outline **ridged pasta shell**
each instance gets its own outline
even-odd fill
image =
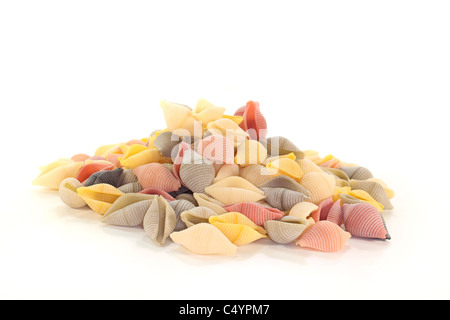
[[[300,238],[295,244],[301,247],[312,249],[325,252],[337,252],[343,249],[347,241],[347,240],[351,238],[351,234],[349,232],[345,232],[344,230],[334,223],[329,221],[319,221],[306,230]]]
[[[297,204],[301,202],[306,201],[310,199],[309,195],[309,191],[307,190],[298,183],[291,178],[284,176],[280,176],[273,178],[260,186],[260,189],[263,190],[266,196],[266,201],[273,207],[278,209],[282,211],[286,211],[290,210]]]
[[[372,181],[350,180],[350,185],[353,190],[363,190],[370,194],[374,199],[382,204],[385,209],[389,210],[393,209],[391,202],[383,186],[376,182]]]
[[[244,215],[248,218],[254,223],[259,226],[263,226],[267,220],[272,220],[281,219],[284,215],[284,213],[277,209],[273,208],[268,208],[260,204],[256,203],[248,202],[250,203],[244,203],[226,206],[223,208],[229,212],[238,212]]]
[[[366,203],[362,200],[358,199],[355,197],[348,194],[339,194],[341,202],[344,204],[351,204]]]
[[[343,222],[343,212],[340,199],[337,200],[337,201],[333,203],[333,204],[329,210],[326,220],[334,223],[340,227]]]
[[[215,121],[208,123],[207,128],[211,133],[213,135],[221,135],[228,138],[231,142],[232,140],[235,146],[240,144],[246,140],[250,135],[243,130],[233,121],[226,118],[222,118]]]
[[[345,180],[346,181],[350,180],[350,179],[347,174],[339,169],[335,168],[329,168],[325,167],[321,168],[323,172],[324,172],[334,176],[337,179]]]
[[[74,162],[69,159],[62,159],[51,163],[48,165],[43,167],[40,174],[32,183],[33,185],[45,187],[52,189],[58,190],[61,183],[64,179],[68,178],[72,178],[76,177],[78,172],[83,165],[83,162]]]
[[[209,219],[209,223],[219,229],[231,242],[237,246],[242,246],[263,238],[267,238],[265,230],[255,224],[249,219],[245,216],[239,213],[235,212],[230,212],[225,214],[217,216],[211,216]]]
[[[122,186],[127,184],[132,183],[138,182],[138,178],[133,173],[133,169],[126,169],[125,171],[124,169],[118,183],[118,186]]]
[[[304,175],[301,181],[301,185],[307,189],[310,193],[311,201],[315,204],[319,203],[333,195],[333,192],[336,185],[336,179],[332,176],[325,173],[311,172]]]
[[[228,177],[235,176],[239,176],[240,170],[240,169],[239,165],[235,164],[224,164],[219,170],[213,182],[215,183]]]
[[[191,202],[194,206],[198,206],[198,204],[196,200],[193,195],[194,194],[183,193],[185,194],[180,194],[175,197],[176,200],[185,200]]]
[[[295,180],[295,181],[300,182],[303,176],[303,173],[301,169],[299,164],[294,160],[287,158],[280,157],[269,162],[266,166],[269,170],[273,170],[275,175],[282,175],[287,176]]]
[[[166,200],[170,202],[175,200],[175,198],[173,197],[168,193],[163,190],[156,188],[147,188],[142,190],[138,193],[142,194],[153,195],[157,196],[161,196]]]
[[[263,144],[256,140],[247,140],[243,143],[237,147],[237,152],[235,158],[235,163],[246,166],[248,165],[259,164],[265,161],[267,157],[267,151]]]
[[[129,147],[125,153],[123,158],[119,158],[120,163],[124,167],[134,169],[138,167],[143,165],[160,161],[161,155],[157,148],[149,148],[145,146],[136,144]]]
[[[288,244],[293,242],[300,237],[307,228],[309,226],[309,222],[306,220],[291,216],[287,216],[279,220],[270,220],[265,222],[264,226],[267,231],[269,238],[273,241],[280,244]]]
[[[309,196],[309,192],[301,185],[298,182],[287,176],[277,176],[272,178],[268,181],[261,185],[259,186],[262,188],[282,188],[289,189],[295,191],[300,192],[308,196]]]
[[[158,149],[161,154],[165,157],[170,157],[172,156],[172,152],[177,145],[181,142],[181,138],[178,136],[169,131],[161,133],[157,136],[153,142],[153,146]]]
[[[318,209],[310,215],[316,222],[322,220],[327,220],[328,215],[330,210],[334,203],[333,199],[334,198],[330,197],[318,203]]]
[[[104,215],[106,212],[117,199],[124,194],[116,188],[108,184],[98,184],[88,187],[81,187],[76,190],[79,196],[85,200],[87,204],[93,211],[98,213]]]
[[[184,156],[184,152],[191,150],[191,146],[187,143],[185,142],[181,142],[178,146],[178,152],[176,156],[173,160],[173,174],[181,183],[181,179],[179,175],[180,170],[183,160]]]
[[[264,192],[256,187],[246,180],[240,177],[228,177],[206,188],[205,187],[205,192],[221,202],[225,205],[229,205],[238,203],[251,202],[256,202],[265,198]]]
[[[199,122],[200,120],[205,127],[209,122],[214,121],[221,118],[226,110],[225,108],[216,106],[210,102],[205,99],[199,99],[195,108],[194,109],[194,116]]]
[[[316,220],[312,217],[313,213],[317,212],[318,208],[318,206],[310,202],[301,202],[295,205],[289,212],[289,216],[291,216],[306,220],[311,224],[315,223]]]
[[[143,190],[142,187],[139,182],[136,182],[132,183],[128,183],[119,187],[118,190],[119,190],[124,193],[138,193]]]
[[[385,182],[380,179],[376,178],[371,178],[366,181],[368,181],[375,182],[379,184],[384,188],[389,199],[390,199],[394,198],[395,194],[395,192],[391,189],[389,188]]]
[[[286,155],[292,153],[297,157],[295,158],[299,160],[304,158],[304,153],[293,143],[289,139],[279,136],[271,137],[260,141],[265,145],[268,152],[271,156]]]
[[[183,136],[189,135],[193,136],[195,133],[195,125],[196,119],[194,118],[192,110],[186,106],[164,100],[160,102],[160,106],[163,112],[166,123],[168,130],[178,135]]]
[[[227,237],[222,232],[212,225],[208,223],[201,223],[179,232],[173,232],[170,236],[174,242],[181,245],[193,253],[204,255],[233,255],[236,253],[237,247],[229,241]]]
[[[67,178],[62,181],[59,187],[59,194],[62,201],[67,205],[72,208],[80,208],[86,206],[86,202],[77,194],[77,189],[83,186],[76,178]]]
[[[210,135],[199,142],[197,149],[198,153],[207,159],[214,163],[223,164],[234,164],[234,145],[232,141],[221,135]]]
[[[148,210],[145,215],[143,222],[144,229],[149,238],[153,240],[158,244],[163,245],[168,237],[173,232],[175,227],[177,223],[177,218],[174,210],[166,200],[162,196],[157,196],[152,202]]]
[[[215,177],[215,171],[214,167],[210,161],[203,157],[199,154],[192,150],[187,150],[184,154],[183,162],[180,168],[180,173],[179,173],[181,180],[186,187],[195,193],[204,193],[206,188],[212,184]],[[191,153],[192,155],[192,161],[191,158]]]
[[[194,204],[192,202],[185,200],[175,200],[168,203],[171,205],[175,212],[177,219],[176,225],[175,226],[174,231],[179,231],[183,230],[187,228],[186,224],[182,221],[181,216],[182,213],[184,212],[195,208]]]
[[[300,167],[304,175],[310,172],[318,172],[322,173],[323,171],[323,169],[321,168],[312,161],[313,160],[308,159],[304,158],[306,159],[296,160]]]
[[[70,159],[75,162],[83,162],[90,158],[91,156],[87,154],[82,153],[78,153],[80,154],[77,154],[71,157]]]
[[[169,192],[178,190],[181,186],[181,184],[167,168],[158,163],[150,163],[136,168],[132,171],[137,177],[139,182],[144,189],[149,188],[157,188]]]
[[[223,203],[204,194],[198,193],[194,193],[193,195],[199,206],[207,207],[208,208],[212,210],[218,214],[222,214],[228,212],[223,208],[224,204]]]
[[[265,139],[267,132],[267,124],[266,120],[262,114],[260,110],[259,103],[254,101],[249,101],[245,106],[240,108],[235,112],[235,116],[243,116],[243,121],[240,125],[241,128],[248,133],[251,139],[256,140]]]
[[[343,219],[346,230],[354,236],[357,237],[383,239],[391,239],[391,238],[387,230],[382,216],[376,208],[370,204],[364,203],[358,204],[344,204],[343,209]]]
[[[143,224],[144,217],[150,206],[155,197],[150,195],[142,194],[124,194],[117,199],[104,214],[102,221],[109,224],[119,226],[127,226],[131,227],[141,225]]]
[[[210,209],[206,207],[198,206],[200,207],[195,207],[191,209],[186,210],[180,214],[180,218],[183,223],[189,228],[196,224],[203,223],[208,223],[211,216],[213,216],[217,215],[217,213]]]
[[[90,186],[96,184],[103,184],[101,183],[109,184],[115,187],[118,187],[123,170],[122,168],[116,168],[116,169],[104,171],[99,171],[94,173],[85,181],[84,186]]]
[[[83,183],[92,175],[97,172],[102,171],[113,170],[115,167],[111,162],[103,160],[87,160],[84,164],[80,169],[76,177],[79,182]]]
[[[257,164],[253,165],[251,165],[240,169],[240,176],[250,182],[254,185],[258,187],[268,181],[272,178],[271,172],[265,166]]]
[[[346,175],[350,178],[346,180],[352,179],[357,180],[367,180],[373,177],[372,173],[366,168],[362,167],[345,167],[343,166],[338,169],[346,173]]]

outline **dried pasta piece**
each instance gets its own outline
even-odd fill
[[[108,184],[98,184],[88,187],[83,187],[76,189],[79,196],[85,200],[87,204],[94,212],[104,215],[114,202],[124,193],[112,186]]]
[[[242,246],[263,238],[267,238],[265,229],[258,226],[245,216],[239,213],[235,212],[230,212],[225,214],[217,216],[211,216],[209,219],[209,223],[219,229],[231,242],[237,246]]]
[[[307,189],[310,193],[311,201],[315,204],[319,204],[319,203],[333,195],[333,192],[336,185],[336,179],[332,176],[325,173],[313,172],[309,172],[303,176],[301,181],[301,185]]]
[[[350,180],[350,185],[353,190],[363,190],[370,194],[374,199],[382,204],[385,209],[389,210],[394,209],[386,191],[383,186],[376,182],[372,181]]]
[[[366,168],[362,167],[345,167],[343,166],[338,169],[346,173],[346,175],[350,178],[346,180],[348,180],[352,179],[357,180],[367,180],[373,177],[372,173]]]
[[[329,210],[326,220],[334,223],[340,227],[343,222],[343,212],[340,199],[337,200],[337,201],[333,203],[333,204]]]
[[[251,139],[256,140],[265,139],[267,132],[267,124],[266,120],[260,111],[260,107],[258,102],[253,101],[249,101],[245,106],[240,108],[236,111],[235,116],[243,116],[243,121],[240,125],[241,128],[248,133]]]
[[[304,201],[308,201],[310,198],[308,189],[307,190],[298,183],[292,179],[286,176],[279,176],[274,178],[273,178],[260,186],[260,189],[263,190],[266,196],[266,201],[273,207],[278,209],[282,211],[286,211],[290,210],[297,204]]]
[[[301,236],[309,226],[309,221],[292,216],[287,216],[279,220],[270,220],[265,222],[264,226],[267,231],[269,238],[273,241],[280,244],[288,244],[293,242]]]
[[[131,227],[141,225],[143,224],[144,217],[150,206],[152,202],[156,197],[151,195],[143,194],[125,194],[121,196],[111,205],[102,218],[102,222],[118,226],[124,226]]]
[[[277,209],[273,208],[268,208],[263,205],[256,203],[248,202],[250,203],[243,203],[232,205],[226,206],[223,208],[229,212],[238,212],[244,215],[257,225],[262,227],[266,221],[271,220],[275,220],[280,219],[284,216],[283,212]]]
[[[173,232],[170,236],[174,242],[181,245],[190,251],[197,254],[204,255],[236,255],[237,246],[231,243],[228,239],[222,232],[212,225],[208,223],[201,223],[179,232]]]
[[[250,135],[243,130],[233,121],[226,118],[222,118],[215,121],[208,123],[207,128],[211,133],[213,135],[221,135],[228,138],[229,140],[233,142],[235,146],[239,145],[247,139]]]
[[[289,216],[291,216],[306,220],[310,223],[308,224],[314,224],[316,220],[312,217],[313,213],[315,213],[319,208],[318,206],[310,202],[301,202],[295,205],[289,212]]]
[[[265,198],[264,192],[256,187],[252,184],[246,180],[240,177],[236,177],[232,176],[224,179],[204,189],[206,193],[207,193],[225,205],[247,202],[256,202]]]
[[[169,131],[161,133],[157,136],[153,142],[153,146],[157,149],[158,149],[162,156],[167,157],[172,157],[172,153],[175,147],[181,142],[181,138],[178,136]]]
[[[103,184],[101,183],[109,184],[115,187],[118,187],[121,177],[123,170],[122,168],[115,168],[117,169],[103,171],[103,170],[94,173],[85,181],[84,186],[90,186],[96,184]]]
[[[304,175],[310,172],[318,172],[322,173],[323,171],[323,169],[321,168],[312,161],[312,160],[305,158],[306,159],[297,160]]]
[[[237,152],[235,158],[235,163],[244,166],[256,164],[259,164],[265,161],[267,157],[267,151],[263,144],[256,140],[247,140],[243,143],[237,147]]]
[[[347,241],[347,240],[351,238],[351,234],[345,231],[333,222],[327,221],[319,221],[306,230],[300,238],[296,243],[296,245],[304,248],[308,248],[320,251],[327,252],[337,252],[343,249]]]
[[[157,196],[152,202],[148,210],[145,215],[143,222],[144,229],[149,238],[153,240],[160,245],[164,244],[166,240],[173,231],[177,223],[177,218],[174,210],[170,204],[161,196]]]
[[[197,149],[198,153],[207,159],[214,163],[223,164],[234,164],[234,145],[232,141],[225,137],[221,135],[210,135],[199,142]]]
[[[222,107],[219,107],[213,104],[205,99],[201,98],[203,99],[199,99],[194,110],[193,116],[197,119],[197,120],[202,122],[203,126],[206,126],[208,123],[216,120],[222,118],[226,109]]]
[[[160,102],[160,106],[163,112],[166,123],[168,130],[178,135],[183,136],[189,135],[193,136],[195,133],[195,124],[196,120],[191,109],[186,106],[164,100]]]
[[[134,169],[140,166],[151,163],[157,162],[161,159],[161,155],[158,149],[154,148],[149,148],[145,146],[136,144],[128,148],[126,152],[124,153],[124,157],[118,159],[123,167]]]
[[[300,182],[302,178],[303,174],[299,164],[294,160],[287,158],[280,157],[280,158],[272,160],[271,162],[267,163],[266,167],[270,170],[273,170],[275,175],[282,175],[287,176],[293,179],[298,182]]]
[[[138,193],[143,190],[142,187],[139,182],[135,182],[133,183],[129,183],[121,186],[117,189],[124,193]]]
[[[78,154],[77,154],[71,157],[71,160],[75,162],[83,162],[90,158],[91,156],[87,155],[89,154],[80,153]]]
[[[175,200],[175,198],[173,197],[168,193],[163,190],[156,188],[148,188],[144,189],[139,192],[140,194],[155,195],[161,196],[165,199],[170,202]]]
[[[33,185],[40,186],[56,190],[58,190],[61,183],[64,179],[76,177],[80,169],[83,165],[83,162],[74,162],[69,159],[63,159],[50,163],[49,165],[42,167],[41,173],[39,175],[32,183]]]
[[[81,183],[83,183],[93,174],[99,171],[104,170],[104,171],[108,170],[112,170],[115,168],[114,164],[108,161],[102,160],[87,160],[84,164],[80,169],[76,177]]]
[[[127,184],[132,183],[138,182],[138,178],[133,173],[133,169],[126,169],[125,171],[124,169],[118,183],[118,186],[122,186]]]
[[[184,154],[183,161],[181,165],[179,175],[184,185],[194,193],[204,193],[206,188],[212,184],[215,177],[215,171],[214,167],[211,162],[196,152],[192,150],[187,150]]]
[[[163,190],[167,192],[177,191],[181,187],[181,183],[176,179],[169,169],[158,163],[152,163],[144,165],[138,167],[133,170],[133,174],[137,176],[139,182],[144,189],[149,188],[157,188]]]
[[[215,183],[228,177],[235,176],[239,176],[240,172],[240,168],[239,165],[235,164],[224,164],[219,170],[213,182]]]
[[[322,170],[327,173],[334,176],[337,179],[348,181],[350,180],[349,176],[343,171],[339,169],[335,168],[333,168],[323,167]]]
[[[228,212],[223,208],[224,204],[223,203],[204,194],[198,193],[193,193],[194,199],[195,199],[199,206],[203,206],[208,208],[212,210],[218,214],[222,214]]]
[[[391,189],[388,186],[385,182],[380,179],[376,178],[369,178],[371,179],[367,179],[367,181],[375,182],[381,185],[384,189],[385,190],[388,197],[390,199],[394,198],[395,194],[395,192]]]
[[[288,154],[293,153],[297,159],[304,159],[304,153],[293,143],[289,139],[279,136],[271,137],[261,141],[265,145],[268,152],[271,156],[287,155]]]
[[[343,219],[346,230],[354,236],[356,237],[384,239],[391,239],[386,228],[384,220],[382,216],[377,209],[373,205],[366,203],[360,203],[358,204],[344,204],[343,209]]]
[[[318,209],[314,212],[311,215],[316,222],[322,220],[327,220],[327,219],[329,212],[335,201],[332,197],[330,197],[318,203]]]
[[[180,215],[184,212],[195,208],[195,205],[191,202],[187,200],[175,200],[168,203],[171,205],[175,212],[177,219],[176,225],[175,226],[174,231],[179,231],[183,230],[187,228],[186,224],[182,220]]]
[[[191,202],[194,206],[198,206],[198,204],[193,194],[185,193],[184,194],[180,194],[175,197],[176,200],[185,200]]]
[[[191,227],[196,224],[203,223],[208,223],[211,216],[213,216],[217,215],[217,213],[210,209],[206,207],[198,206],[200,207],[197,207],[186,210],[180,214],[180,218],[182,222],[184,222],[187,227]]]
[[[59,194],[62,201],[67,205],[72,208],[80,208],[86,206],[86,202],[77,194],[77,189],[83,186],[76,178],[65,178],[61,183],[59,187]]]
[[[250,182],[254,185],[258,187],[268,181],[272,178],[272,173],[265,166],[257,164],[253,165],[251,165],[240,169],[240,176]]]

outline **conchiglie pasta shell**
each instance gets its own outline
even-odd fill
[[[351,234],[345,231],[334,223],[327,221],[319,221],[306,230],[300,238],[295,244],[301,247],[312,249],[325,252],[337,252],[343,249],[347,241],[347,240],[351,238]]]
[[[198,204],[198,206],[201,206],[206,207],[212,210],[218,214],[222,214],[228,212],[223,208],[224,204],[223,203],[204,194],[199,193],[195,193],[193,194],[194,198]]]
[[[179,232],[175,232],[170,235],[171,239],[176,243],[181,245],[193,253],[204,255],[233,255],[236,253],[237,247],[229,241],[227,237],[222,232],[212,225],[207,223],[201,223]]]
[[[213,197],[221,202],[225,205],[247,202],[256,202],[265,198],[264,192],[259,189],[246,180],[240,177],[228,177],[206,188],[205,187],[205,191]]]
[[[270,137],[265,140],[261,141],[265,146],[268,152],[271,156],[286,155],[292,153],[294,153],[297,159],[304,159],[304,153],[293,143],[288,139],[284,137],[276,136],[278,137]]]
[[[262,186],[261,190],[263,190],[266,196],[266,201],[273,207],[278,209],[282,211],[287,211],[292,209],[292,207],[301,202],[309,200],[309,196],[303,193],[296,191],[288,189],[282,188],[263,188]]]
[[[157,149],[158,149],[162,156],[167,157],[171,157],[174,149],[181,141],[181,138],[178,136],[169,131],[161,133],[157,136],[153,142],[153,146]]]
[[[370,194],[374,199],[382,204],[385,209],[389,210],[393,209],[393,207],[386,191],[383,186],[376,182],[370,181],[350,180],[350,185],[353,191],[358,189],[363,190]]]
[[[325,173],[311,172],[304,175],[301,181],[301,185],[307,189],[310,193],[311,201],[315,204],[317,204],[333,195],[333,192],[336,185],[336,178]]]
[[[232,140],[235,146],[240,144],[246,140],[250,136],[246,132],[239,127],[235,122],[226,118],[222,118],[215,121],[208,123],[207,128],[213,135],[221,135],[227,137],[231,142]]]
[[[128,226],[130,227],[135,226],[142,225],[144,217],[150,206],[152,202],[155,198],[155,196],[143,194],[124,194],[117,199],[110,207],[103,216],[102,221],[109,224],[113,225],[122,226]]]
[[[259,164],[265,161],[267,157],[267,151],[263,144],[256,140],[247,140],[243,143],[237,147],[237,153],[235,159],[235,163],[242,165],[248,165]]]
[[[96,184],[103,184],[101,183],[109,184],[115,187],[118,187],[123,170],[122,168],[115,168],[117,169],[103,171],[99,171],[94,173],[85,181],[84,186],[90,186]]]
[[[169,102],[164,100],[160,102],[160,106],[163,112],[166,123],[168,130],[175,133],[181,129],[186,131],[190,135],[194,135],[194,122],[196,121],[194,117],[191,109],[186,106],[180,104]],[[185,134],[179,134],[183,136]]]
[[[219,170],[213,182],[215,183],[228,177],[235,176],[239,176],[240,170],[240,169],[239,165],[235,164],[224,164]]]
[[[254,223],[259,226],[263,226],[267,220],[272,220],[281,219],[284,215],[284,213],[277,209],[273,208],[269,208],[257,203],[253,203],[244,203],[227,206],[223,207],[229,212],[238,212],[244,215],[248,218]]]
[[[140,145],[134,145],[129,147],[123,158],[119,158],[120,163],[124,167],[134,169],[140,166],[151,163],[157,162],[161,159],[161,155],[157,148],[150,148]]]
[[[77,189],[83,186],[76,178],[67,178],[62,181],[59,188],[59,194],[62,201],[67,205],[72,208],[80,208],[86,206],[86,202],[77,194]]]
[[[359,204],[354,204],[350,205],[346,204],[343,207],[343,218],[345,227],[347,231],[356,237],[386,239],[391,239],[387,231],[383,218],[376,208],[370,204],[364,203]]]
[[[135,182],[133,183],[129,183],[121,186],[117,189],[124,193],[138,193],[143,190],[142,187],[139,182]]]
[[[186,224],[182,221],[181,216],[181,214],[185,211],[190,210],[195,208],[194,204],[191,202],[187,200],[175,200],[168,203],[171,205],[175,212],[177,218],[177,222],[175,226],[174,231],[179,231],[183,230],[187,228]]]
[[[234,145],[232,141],[221,135],[212,135],[207,137],[200,141],[197,147],[197,150],[199,154],[213,162],[220,164],[234,164]]]
[[[362,167],[345,167],[343,166],[338,169],[346,173],[346,175],[350,178],[346,180],[352,179],[357,180],[367,180],[373,177],[372,173],[366,168]]]
[[[78,172],[82,166],[84,162],[74,162],[70,160],[65,161],[61,160],[52,163],[44,167],[41,173],[32,183],[34,185],[45,187],[56,190],[58,190],[61,183],[64,179],[76,177]]]
[[[319,166],[315,164],[312,160],[308,159],[300,159],[302,160],[297,160],[297,162],[300,166],[301,169],[304,175],[305,174],[312,172],[317,172],[322,173],[323,171]]]
[[[158,244],[163,245],[168,237],[173,232],[175,227],[177,223],[177,218],[174,210],[166,200],[162,197],[158,195],[152,202],[148,210],[145,215],[143,222],[144,229],[149,238],[153,240]]]
[[[301,202],[295,205],[289,212],[289,216],[297,217],[297,218],[301,219],[306,220],[311,224],[312,224],[316,221],[313,217],[312,219],[312,214],[318,210],[318,206],[310,202]]]
[[[326,220],[334,223],[340,227],[343,221],[343,212],[340,199],[339,199],[335,202],[334,202],[329,211],[327,216]]]
[[[134,169],[133,172],[137,177],[141,185],[144,189],[149,188],[157,188],[163,190],[167,192],[177,191],[181,186],[181,184],[167,168],[158,163],[153,163],[141,166]]]
[[[211,216],[209,219],[209,223],[213,225],[221,231],[231,242],[237,246],[242,246],[263,238],[266,238],[266,231],[262,228],[253,223],[250,219],[239,213],[233,212],[217,216]]]
[[[299,164],[294,160],[287,158],[283,158],[279,158],[274,160],[268,163],[266,166],[269,170],[273,170],[276,176],[277,175],[282,175],[287,176],[295,180],[296,181],[300,182],[301,179],[303,175],[303,173],[301,169]]]
[[[200,223],[208,223],[211,216],[213,216],[217,215],[217,213],[210,209],[206,207],[198,206],[200,207],[197,207],[186,210],[180,214],[180,218],[181,220],[188,228]]]
[[[239,126],[248,133],[249,133],[250,139],[256,140],[265,139],[267,132],[267,125],[266,120],[262,114],[259,107],[259,103],[254,101],[249,101],[244,107],[240,108],[236,111],[235,116],[243,116],[243,121]]]
[[[270,220],[265,222],[264,226],[267,231],[269,238],[273,241],[280,244],[287,244],[291,243],[300,237],[307,228],[309,226],[309,222],[306,220],[291,216],[287,216],[279,220]]]
[[[98,184],[88,187],[82,187],[77,189],[79,196],[85,200],[87,204],[93,211],[98,213],[104,215],[111,206],[120,196],[125,194],[116,188],[108,184]]]
[[[204,193],[206,188],[212,184],[215,177],[215,170],[213,165],[206,158],[202,158],[199,154],[191,150],[187,150],[185,154],[185,158],[191,153],[195,153],[200,157],[201,161],[197,164],[195,160],[193,163],[184,163],[184,159],[180,169],[180,173],[179,173],[181,180],[186,187],[195,193]]]
[[[271,172],[265,166],[257,164],[253,165],[251,165],[240,169],[240,176],[248,181],[254,185],[258,187],[268,181],[272,178]]]

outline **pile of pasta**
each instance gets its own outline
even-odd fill
[[[352,237],[386,240],[390,238],[382,213],[393,208],[391,203],[394,193],[382,180],[375,178],[367,168],[342,161],[331,155],[320,157],[318,152],[310,150],[303,151],[287,138],[278,136],[268,137],[267,123],[258,102],[250,101],[231,115],[225,115],[225,108],[219,107],[204,99],[200,99],[194,109],[184,105],[163,100],[160,104],[166,123],[166,129],[155,131],[146,138],[101,146],[91,155],[81,153],[69,158],[62,158],[42,167],[39,175],[32,183],[36,185],[57,190],[62,201],[72,208],[88,207],[102,216],[102,222],[115,226],[142,227],[147,235],[159,246],[171,241],[197,254],[234,255],[239,247],[265,238],[282,245],[291,245],[326,252],[337,252],[346,247],[348,240]]]

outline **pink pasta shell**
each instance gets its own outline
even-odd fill
[[[207,159],[219,164],[234,164],[234,143],[225,137],[218,135],[212,135],[207,137],[200,141],[198,145],[197,152]]]
[[[344,204],[343,209],[343,219],[346,230],[356,237],[383,239],[391,239],[391,238],[387,230],[382,216],[376,207],[368,203],[358,203],[356,204]]]
[[[250,137],[250,139],[257,140],[265,139],[267,132],[267,124],[266,120],[260,111],[259,103],[254,101],[249,101],[245,106],[240,108],[235,112],[235,116],[243,116],[243,121],[239,126],[248,133]]]
[[[143,165],[133,169],[133,174],[135,174],[137,178],[143,189],[154,188],[162,190],[168,192],[177,191],[181,186],[180,181],[176,179],[169,169],[158,163],[152,163]]]
[[[283,212],[277,209],[273,208],[269,208],[260,204],[256,203],[246,202],[248,203],[243,203],[225,206],[223,208],[229,212],[238,212],[244,215],[248,218],[253,222],[259,226],[263,226],[266,221],[271,220],[275,220],[280,219],[284,216]]]
[[[345,231],[340,227],[334,223],[329,221],[319,221],[306,230],[297,242],[296,245],[303,247],[325,252],[337,252],[343,249],[347,241],[347,240],[351,238],[351,234]]]

